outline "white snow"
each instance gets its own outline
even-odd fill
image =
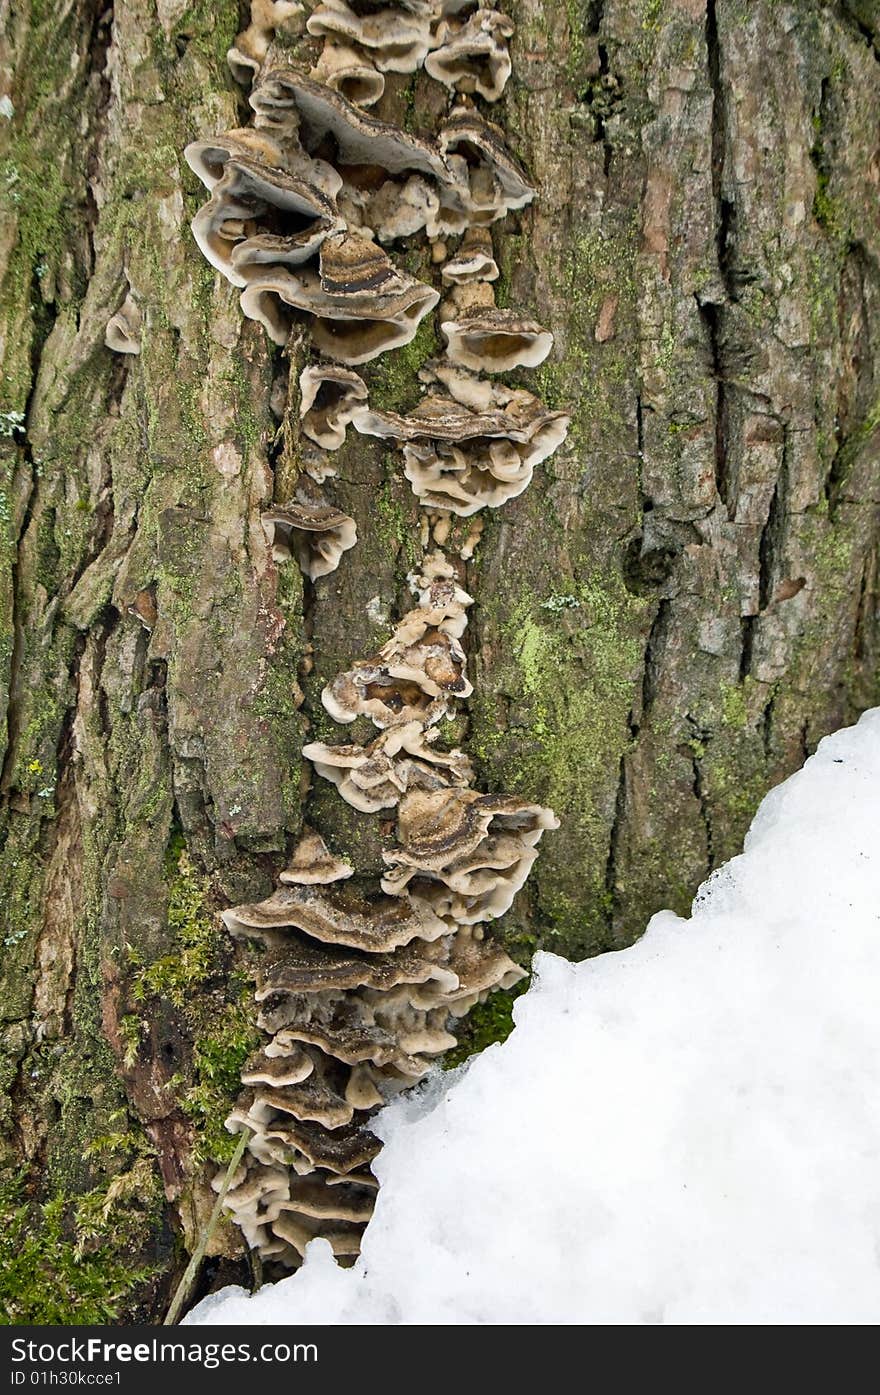
[[[202,1301],[188,1319],[197,1323],[856,1324],[880,1320],[880,708],[825,741],[803,769],[764,799],[744,851],[705,884],[688,921],[660,912],[636,947],[575,965],[547,953],[535,957],[536,982],[516,1005],[514,1034],[453,1075],[436,1075],[421,1092],[384,1110],[376,1128],[387,1144],[376,1166],[383,1186],[357,1267],[340,1270],[323,1241],[314,1241],[302,1271],[250,1297],[235,1287]]]

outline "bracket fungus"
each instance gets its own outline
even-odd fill
[[[108,321],[105,332],[105,344],[111,351],[131,355],[139,355],[141,350],[142,313],[139,306],[129,291],[120,308]]]
[[[347,232],[325,240],[321,246],[318,273],[309,268],[294,272],[279,264],[251,274],[240,299],[244,314],[263,323],[273,341],[286,345],[290,326],[281,304],[311,315],[311,339],[318,352],[348,367],[359,366],[385,352],[411,342],[423,317],[438,304],[439,292],[394,266],[380,247],[356,235]]]
[[[438,146],[452,182],[445,197],[451,209],[459,208],[463,227],[493,223],[510,212],[524,208],[533,200],[536,191],[521,166],[507,148],[501,131],[495,124],[485,120],[469,107],[458,106],[440,128]]]
[[[442,320],[440,328],[447,341],[447,355],[452,362],[479,372],[501,373],[517,367],[536,367],[545,360],[552,346],[553,336],[534,320],[515,311],[491,308],[469,310],[455,320]]]
[[[409,416],[358,407],[351,418],[358,431],[403,443],[404,470],[419,501],[428,508],[469,516],[486,506],[496,507],[522,492],[530,483],[534,467],[554,452],[565,438],[570,420],[566,413],[550,411],[533,395],[521,389],[499,392],[497,405],[487,402],[485,410],[474,410],[449,397],[430,393]]]
[[[465,233],[457,253],[444,264],[441,270],[442,280],[462,286],[474,282],[491,282],[498,279],[500,272],[494,256],[491,234],[485,226],[476,226]]]
[[[420,7],[409,10],[398,8],[351,7],[343,0],[321,0],[307,22],[308,32],[314,36],[342,40],[368,51],[377,69],[412,74],[422,66],[431,44],[430,16]]]
[[[264,264],[298,265],[311,259],[327,236],[342,227],[332,199],[316,186],[285,172],[244,156],[229,155],[225,162],[222,176],[213,185],[210,199],[196,214],[192,222],[193,235],[205,258],[239,288],[248,285],[250,268]]]
[[[367,388],[360,376],[351,370],[333,364],[309,365],[301,372],[299,381],[301,394],[300,413],[303,432],[314,442],[327,451],[337,450],[344,444],[347,426],[358,406],[368,400]]]
[[[489,8],[480,8],[464,19],[453,16],[441,21],[433,37],[433,49],[426,57],[425,68],[430,76],[450,88],[462,93],[477,93],[490,103],[500,99],[511,72],[511,63],[507,41],[514,33],[514,24],[507,15]]]
[[[296,0],[251,0],[250,11],[250,21],[246,29],[238,34],[233,44],[227,52],[227,62],[234,78],[243,86],[247,86],[259,71],[266,57],[276,29],[303,12],[303,6]]]
[[[425,730],[419,721],[388,728],[367,745],[331,745],[315,741],[303,747],[303,755],[313,763],[318,774],[334,783],[345,801],[358,810],[369,813],[396,806],[402,794],[411,788],[434,789],[452,784],[467,784],[474,774],[469,760],[459,749],[449,752],[437,751],[431,743],[436,739],[437,729]]]
[[[455,1023],[496,988],[510,988],[523,974],[486,927],[508,910],[533,865],[543,833],[558,826],[553,811],[518,797],[480,792],[468,754],[441,741],[441,725],[472,692],[466,643],[469,606],[462,565],[478,545],[480,519],[461,543],[450,519],[504,504],[528,487],[533,470],[564,441],[570,418],[527,391],[485,377],[542,363],[553,337],[525,313],[496,307],[492,285],[500,276],[489,226],[532,201],[536,189],[507,147],[502,130],[480,114],[471,98],[497,101],[510,73],[508,16],[478,0],[318,0],[304,21],[311,71],[285,63],[271,37],[275,26],[300,14],[299,4],[254,0],[250,23],[229,53],[233,72],[252,83],[250,127],[192,142],[185,156],[210,195],[193,220],[193,235],[209,262],[240,290],[240,307],[298,362],[299,404],[290,379],[272,398],[278,420],[299,427],[295,497],[262,513],[276,561],[294,557],[311,580],[330,573],[357,539],[355,520],[328,504],[317,486],[335,472],[330,456],[345,444],[347,428],[395,444],[422,511],[415,539],[437,544],[407,578],[415,601],[377,651],[334,676],[320,695],[327,714],[343,727],[366,717],[378,733],[369,739],[310,741],[302,752],[352,809],[380,816],[385,875],[368,874],[332,852],[318,833],[306,826],[271,896],[222,912],[231,935],[263,946],[252,958],[256,1023],[264,1038],[241,1072],[242,1091],[225,1121],[230,1132],[248,1130],[247,1147],[224,1202],[248,1244],[276,1274],[299,1265],[312,1238],[325,1237],[342,1264],[352,1263],[375,1200],[373,1112],[432,1068],[455,1041]],[[419,405],[405,414],[373,407],[357,367],[410,342],[424,318],[435,313],[446,349],[418,371]],[[459,95],[433,139],[408,132],[365,112],[384,93],[385,73],[421,70]],[[420,236],[420,281],[385,249]],[[455,537],[459,562],[440,551]],[[290,332],[305,321],[309,337]]]
[[[342,95],[352,104],[363,107],[374,105],[382,97],[385,87],[385,78],[370,59],[354,46],[346,43],[327,43],[315,65],[308,74],[310,78],[325,84]]]
[[[356,524],[351,517],[327,504],[296,499],[285,506],[275,506],[263,512],[262,520],[271,540],[273,558],[280,563],[294,556],[303,572],[312,582],[335,571],[343,553],[353,547],[357,541]]]

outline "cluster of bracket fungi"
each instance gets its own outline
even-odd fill
[[[280,1270],[297,1267],[311,1238],[323,1235],[344,1264],[357,1254],[378,1186],[369,1165],[380,1147],[368,1124],[375,1109],[426,1073],[456,1040],[448,1028],[494,988],[512,986],[523,972],[485,931],[487,923],[505,913],[528,875],[543,831],[558,826],[552,811],[519,798],[478,792],[466,753],[442,748],[440,724],[471,691],[463,642],[471,599],[459,581],[480,532],[477,518],[455,564],[443,554],[453,516],[472,517],[523,492],[538,464],[564,441],[569,419],[526,391],[485,377],[541,363],[553,337],[530,317],[495,306],[492,224],[528,204],[536,191],[474,100],[497,101],[510,73],[511,20],[490,5],[458,0],[402,0],[396,8],[361,0],[321,0],[308,14],[304,29],[324,44],[309,71],[276,54],[274,28],[303,11],[288,0],[253,0],[251,22],[228,55],[235,78],[251,83],[252,125],[192,143],[185,156],[211,195],[191,225],[204,256],[241,292],[241,309],[284,346],[295,323],[307,325],[315,356],[298,377],[304,467],[293,498],[263,514],[277,561],[293,557],[312,580],[332,571],[356,540],[355,522],[330,504],[322,491],[348,429],[394,443],[421,508],[424,562],[409,579],[415,603],[377,654],[356,662],[323,690],[323,705],[337,724],[370,718],[378,733],[367,745],[311,742],[303,753],[355,810],[396,810],[396,842],[382,854],[388,867],[379,887],[368,886],[308,827],[270,898],[223,913],[231,934],[264,943],[256,974],[262,1047],[242,1073],[243,1091],[226,1123],[231,1132],[248,1130],[247,1150],[224,1201],[251,1248]],[[407,343],[437,306],[445,353],[420,369],[423,399],[407,416],[373,408],[358,367]],[[384,91],[386,73],[422,69],[451,90],[451,111],[433,140],[415,136],[367,113]],[[440,289],[410,276],[386,249],[414,236],[427,238]]]

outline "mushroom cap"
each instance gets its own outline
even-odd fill
[[[244,156],[228,155],[220,178],[214,183],[209,201],[198,210],[191,224],[194,237],[205,258],[233,284],[244,288],[264,264],[298,265],[312,257],[327,236],[338,231],[341,225],[333,200],[318,187],[284,171]],[[268,218],[278,223],[283,231],[262,230],[260,222]]]
[[[489,224],[505,216],[508,212],[523,208],[534,198],[536,191],[522,168],[507,148],[502,129],[485,120],[470,108],[458,107],[442,125],[438,139],[438,144],[453,180],[442,193],[441,221],[447,231],[461,231],[475,223]]]
[[[262,1050],[254,1054],[243,1067],[241,1075],[242,1083],[246,1085],[260,1085],[283,1086],[299,1084],[313,1073],[314,1065],[312,1058],[299,1045],[295,1045],[283,1055],[270,1055],[267,1051]]]
[[[245,314],[262,322],[275,342],[286,343],[290,325],[275,300],[316,317],[311,326],[312,340],[318,351],[348,366],[356,366],[412,340],[423,317],[438,304],[439,292],[393,266],[379,247],[353,234],[346,234],[322,244],[320,274],[307,267],[294,273],[279,265],[251,273],[240,300]]]
[[[307,22],[308,32],[315,36],[342,39],[369,50],[376,66],[381,70],[412,73],[422,66],[431,43],[430,24],[427,14],[401,12],[399,8],[383,8],[358,14],[343,0],[321,0]]]
[[[357,406],[367,401],[368,393],[366,385],[356,372],[336,364],[320,364],[304,367],[299,380],[301,393],[300,414],[305,435],[325,450],[336,450],[344,444],[347,427]]]
[[[282,883],[302,885],[327,884],[348,878],[353,874],[353,868],[347,861],[332,854],[321,836],[311,828],[305,827],[287,867],[280,874],[279,879]]]
[[[227,52],[227,62],[234,79],[242,85],[247,87],[258,72],[267,53],[276,28],[303,11],[303,6],[296,0],[251,0],[250,13],[250,23],[246,29],[238,34],[233,45]]]
[[[455,285],[464,285],[476,282],[491,282],[497,280],[500,274],[499,268],[495,259],[491,235],[487,227],[478,226],[468,229],[456,254],[445,263],[440,270],[442,279]]]
[[[284,1204],[282,1213],[292,1212],[317,1219],[326,1219],[365,1223],[371,1218],[375,1205],[375,1189],[365,1186],[361,1186],[345,1177],[336,1179],[337,1185],[331,1187],[317,1170],[306,1179],[296,1178],[291,1185],[289,1198]]]
[[[310,994],[328,991],[341,992],[360,987],[387,990],[401,983],[418,984],[432,981],[439,990],[453,992],[458,986],[457,974],[444,966],[449,951],[442,946],[434,953],[434,942],[429,946],[419,939],[388,953],[381,954],[321,948],[293,938],[289,943],[271,950],[261,958],[257,971],[256,1001],[262,1002],[276,994]]]
[[[400,848],[384,854],[385,861],[392,866],[406,866],[421,870],[441,870],[454,860],[471,854],[483,841],[491,828],[494,833],[514,831],[526,846],[535,846],[545,830],[559,827],[559,822],[552,810],[512,796],[479,793],[468,789],[449,788],[432,792],[414,791],[403,798],[399,804],[397,830]]]
[[[189,143],[184,150],[184,156],[189,166],[210,192],[223,176],[229,158],[241,158],[258,162],[262,165],[283,169],[286,164],[286,153],[282,144],[269,132],[248,127],[229,131],[212,137],[205,137]]]
[[[353,1107],[325,1081],[316,1079],[314,1075],[301,1084],[281,1087],[261,1085],[256,1088],[256,1102],[272,1109],[280,1118],[280,1126],[286,1127],[290,1119],[319,1123],[328,1129],[333,1130],[350,1123],[354,1115]],[[266,1138],[271,1138],[276,1125],[273,1121],[265,1129]]]
[[[366,746],[344,744],[335,746],[319,742],[310,743],[303,748],[303,754],[313,762],[318,773],[335,784],[343,798],[353,807],[366,812],[373,812],[396,805],[402,793],[411,787],[436,788],[450,784],[466,784],[473,774],[469,759],[460,751],[444,752],[435,750],[430,743],[437,731],[425,732],[420,723],[412,722],[387,729]]]
[[[426,908],[412,906],[404,899],[382,895],[368,897],[343,884],[322,892],[312,887],[282,886],[261,903],[241,905],[223,912],[222,917],[230,932],[236,935],[263,935],[270,931],[270,943],[279,943],[272,931],[297,930],[317,941],[377,952],[385,952],[416,939],[432,940],[447,932],[447,927]]]
[[[272,1233],[287,1242],[298,1255],[304,1257],[307,1245],[318,1236],[328,1241],[335,1256],[356,1256],[359,1252],[363,1226],[337,1221],[327,1225],[314,1218],[288,1211],[272,1223]]]
[[[329,86],[354,105],[361,107],[373,106],[382,96],[385,88],[384,76],[370,59],[354,45],[336,42],[326,43],[316,65],[309,73],[309,77]]]
[[[479,8],[463,21],[452,19],[441,21],[434,37],[435,48],[426,57],[425,68],[430,76],[452,89],[467,93],[478,92],[486,101],[495,102],[500,98],[511,72],[511,62],[506,40],[514,33],[514,25],[507,15],[489,8]]]
[[[292,1119],[267,1131],[267,1137],[275,1138],[288,1147],[297,1149],[313,1167],[330,1169],[342,1175],[371,1162],[380,1150],[382,1144],[362,1123],[354,1123],[329,1131],[314,1122]]]
[[[298,114],[300,136],[306,150],[316,150],[328,133],[335,138],[338,153],[337,164],[378,166],[392,173],[420,171],[447,182],[450,177],[446,162],[435,144],[367,115],[332,89],[309,78],[299,68],[275,68],[263,75],[250,97],[250,104],[257,114],[269,121],[283,121],[291,109]]]
[[[142,323],[142,312],[129,291],[120,308],[108,321],[105,332],[105,344],[111,351],[133,355],[140,355],[141,347],[140,339]]]
[[[331,573],[336,569],[343,554],[357,543],[356,523],[351,517],[329,505],[297,499],[284,506],[276,506],[262,513],[261,518],[271,542],[274,560],[282,562],[292,555],[296,557],[302,571],[313,581]]]
[[[510,310],[496,309],[477,309],[463,313],[456,321],[441,321],[440,328],[447,341],[447,354],[451,362],[478,371],[496,373],[519,367],[536,367],[545,360],[553,344],[553,336],[532,319]]]

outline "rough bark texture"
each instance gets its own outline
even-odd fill
[[[359,546],[314,588],[272,563],[258,510],[289,495],[297,460],[268,407],[272,381],[288,363],[240,313],[235,292],[201,260],[187,226],[203,196],[180,154],[188,139],[239,124],[242,100],[223,59],[240,19],[229,0],[0,0],[5,29],[0,64],[11,103],[0,116],[2,222],[0,552],[2,1048],[6,1157],[24,1203],[63,1198],[56,1229],[41,1219],[33,1301],[8,1308],[13,1321],[47,1316],[38,1276],[71,1260],[55,1320],[160,1311],[179,1229],[190,1240],[208,1202],[203,1161],[224,1155],[222,1118],[250,1042],[249,1009],[214,910],[268,893],[308,801],[309,819],[363,870],[379,868],[380,822],[354,813],[320,780],[307,796],[299,747],[334,730],[317,700],[323,682],[380,643],[404,605],[405,574],[419,557],[415,507],[394,455],[359,438],[344,449],[332,497],[358,521]],[[501,303],[537,312],[557,335],[552,359],[523,382],[575,413],[571,436],[521,497],[490,516],[472,570],[472,712],[461,742],[478,763],[482,784],[550,803],[563,820],[503,932],[516,954],[539,943],[576,957],[629,943],[661,905],[683,909],[707,871],[736,852],[761,794],[796,768],[821,737],[878,699],[878,424],[880,420],[880,32],[874,3],[762,0],[512,0],[514,76],[494,115],[540,188],[536,206],[496,230]],[[391,75],[378,114],[429,131],[446,97],[436,83]],[[431,336],[367,371],[375,402],[408,407]],[[142,355],[124,358],[104,348],[104,328],[130,283],[145,312]],[[475,1037],[501,1030],[492,1010]],[[104,1253],[120,1247],[130,1274]]]

